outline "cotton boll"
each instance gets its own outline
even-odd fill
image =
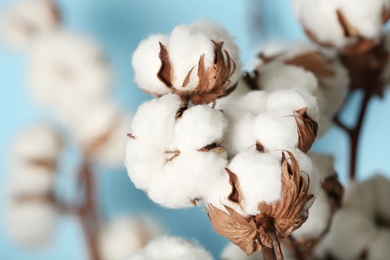
[[[260,71],[259,84],[262,90],[272,91],[288,89],[293,88],[300,88],[304,89],[309,92],[313,93],[318,87],[318,83],[317,79],[313,73],[304,69],[300,67],[291,65],[287,65],[279,61],[275,61],[260,67]]]
[[[310,152],[306,155],[308,155],[312,163],[316,169],[318,174],[322,180],[326,178],[334,175],[334,158],[332,155],[328,154],[316,153],[314,152]]]
[[[195,30],[188,26],[182,25],[176,27],[172,32],[169,39],[169,43],[167,47],[171,63],[174,64],[174,68],[172,77],[174,80],[172,83],[175,88],[182,91],[194,90],[198,83],[199,79],[197,75],[199,58],[204,54],[204,64],[205,68],[212,66],[214,58],[214,45],[210,38],[201,31]],[[189,83],[185,87],[184,85],[185,79],[190,72]]]
[[[297,124],[293,115],[294,111],[292,109],[290,113],[284,110],[280,110],[278,111],[271,111],[263,113],[257,116],[254,122],[254,132],[256,139],[265,147],[266,151],[285,150],[290,150],[298,147],[298,131]]]
[[[253,253],[251,256],[247,256],[247,254],[237,246],[236,245],[232,243],[228,243],[228,245],[223,248],[220,259],[223,260],[263,260],[263,256],[261,252],[261,251]]]
[[[25,0],[23,1],[19,0],[7,8],[0,16],[0,37],[3,42],[10,46],[18,48],[26,48],[41,36],[49,33],[55,29],[59,23],[60,17],[59,11],[54,1],[50,0]]]
[[[251,91],[236,100],[233,101],[229,103],[227,103],[223,106],[220,108],[225,112],[223,113],[231,114],[235,114],[250,113],[254,115],[258,115],[266,110],[268,93],[265,91]]]
[[[111,84],[112,73],[107,63],[100,47],[97,43],[86,37],[64,31],[59,31],[39,40],[33,47],[30,53],[27,79],[30,93],[36,102],[46,107],[57,110],[62,111],[67,109],[71,110],[76,102],[82,102],[99,99],[106,97]]]
[[[97,161],[111,166],[122,166],[124,159],[126,142],[129,137],[127,137],[127,133],[129,133],[131,119],[130,115],[120,113],[111,125],[111,129],[101,136],[101,138],[97,140],[95,138],[94,146],[95,144],[96,149],[92,150],[92,158]]]
[[[11,165],[10,170],[10,175],[8,185],[8,187],[11,193],[18,194],[24,193],[38,195],[44,195],[50,193],[53,189],[55,181],[56,176],[52,169],[45,167],[35,166],[31,164],[24,162],[19,162],[19,164]]]
[[[328,199],[326,194],[323,190],[319,190],[316,194],[315,199],[313,204],[309,210],[309,214],[308,218],[304,224],[293,232],[292,235],[295,239],[300,240],[306,241],[319,238],[326,230],[330,222],[331,216],[330,205],[329,207]]]
[[[379,222],[382,222],[387,225],[390,226],[390,209],[389,205],[390,191],[390,180],[386,178],[386,177],[382,175],[376,174],[368,180],[373,191],[374,192],[376,209],[376,217]]]
[[[325,251],[330,252],[332,256],[336,257],[338,259],[358,259],[359,257],[373,240],[379,232],[370,218],[353,209],[344,208],[336,212],[331,225],[330,232],[324,242]]]
[[[220,144],[224,139],[227,126],[227,121],[222,112],[214,109],[206,105],[199,105],[191,107],[184,112],[181,118],[177,119],[175,127],[175,143],[180,151],[191,150],[197,150],[214,143]]]
[[[137,139],[129,138],[127,142],[126,148],[125,159],[125,165],[129,176],[131,180],[134,184],[136,188],[146,190],[153,178],[158,174],[162,174],[166,161],[165,150],[159,147],[149,145],[144,143]]]
[[[189,260],[213,260],[212,255],[196,242],[192,242],[184,239],[183,238],[166,236],[156,240],[152,242],[147,246],[143,249],[126,259],[129,260],[146,260],[144,259],[153,260],[180,260],[184,259]]]
[[[351,181],[345,190],[343,201],[343,206],[349,208],[353,209],[370,218],[373,218],[375,215],[376,199],[374,190],[375,186],[368,181],[359,182],[357,181]]]
[[[338,112],[342,105],[347,94],[347,92],[350,81],[347,69],[343,66],[339,60],[335,58],[332,58],[332,62],[331,64],[334,75],[330,77],[323,77],[319,78],[319,89],[324,99],[326,106],[321,106],[324,107],[320,110],[326,115],[333,116]]]
[[[154,220],[150,218],[129,216],[120,216],[103,225],[99,233],[98,242],[100,255],[103,260],[121,260],[145,246],[152,240],[157,238],[162,234],[160,225]]]
[[[305,90],[301,89],[289,89],[287,90],[273,91],[269,93],[267,105],[267,110],[271,110],[279,108],[287,108],[285,107],[291,108],[294,112],[302,108],[307,107],[307,113],[313,120],[318,121],[319,117],[319,112],[316,98],[311,94]]]
[[[52,161],[56,161],[58,157],[62,147],[62,142],[61,137],[56,129],[52,126],[48,124],[44,123],[37,123],[32,125],[25,130],[19,133],[11,145],[11,150],[10,152],[11,160],[15,161],[19,163],[20,160],[37,160]]]
[[[206,69],[213,65],[214,62],[215,46],[212,41],[218,42],[223,41],[222,52],[226,59],[227,57],[223,50],[226,50],[236,65],[236,71],[230,78],[232,85],[238,80],[240,73],[238,55],[238,49],[233,43],[227,32],[219,25],[205,21],[186,26],[184,25],[176,27],[171,34],[169,39],[169,43],[167,47],[169,54],[170,61],[174,64],[174,68],[172,78],[174,79],[172,83],[175,88],[181,91],[194,90],[198,83],[199,79],[197,75],[199,61],[202,55],[204,58],[204,65]],[[189,79],[188,83],[185,86],[184,82]],[[187,75],[191,76],[188,78]]]
[[[271,203],[280,199],[281,193],[281,166],[279,158],[273,154],[263,153],[259,153],[255,151],[245,151],[240,153],[235,157],[234,157],[229,166],[229,170],[236,174],[239,182],[238,186],[240,197],[240,204],[245,212],[248,214],[253,215],[259,214],[258,206],[259,202]]]
[[[250,113],[245,113],[239,114],[226,114],[229,123],[228,124],[227,133],[223,144],[227,151],[230,157],[234,156],[238,153],[246,150],[251,148],[255,149],[256,139],[254,132],[254,123],[255,117]]]
[[[132,126],[132,134],[138,139],[150,144],[158,144],[163,146],[173,142],[174,134],[174,126],[176,122],[176,114],[182,104],[180,97],[172,94],[169,94],[156,99],[146,102],[139,107],[133,119]]]
[[[52,241],[52,237],[58,214],[56,208],[50,203],[40,200],[28,202],[9,201],[6,205],[5,216],[5,227],[8,234],[13,241],[19,245],[28,248],[39,248]]]
[[[165,165],[164,172],[155,176],[149,186],[147,191],[148,195],[153,201],[166,207],[173,208],[190,207],[202,202],[206,195],[216,184],[224,170],[227,164],[226,157],[222,154],[211,151],[207,152],[187,151],[174,158]]]
[[[158,73],[162,65],[161,60],[159,57],[160,49],[160,44],[167,45],[168,40],[168,36],[158,34],[156,35],[151,35],[146,39],[142,41],[134,52],[132,58],[132,65],[134,70],[135,76],[134,74],[135,81],[140,88],[149,93],[157,95],[163,95],[171,92],[171,89],[162,82],[157,76]]]
[[[367,259],[374,260],[380,260],[387,259],[390,254],[390,246],[389,248],[390,242],[390,229],[380,229],[377,234],[370,243],[367,249]]]

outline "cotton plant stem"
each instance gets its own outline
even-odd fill
[[[361,133],[368,106],[370,101],[373,96],[373,90],[369,88],[364,88],[364,96],[360,106],[358,118],[355,126],[351,128],[345,125],[340,119],[339,114],[334,119],[335,124],[339,126],[348,136],[350,144],[349,167],[349,176],[350,180],[354,180],[356,177],[359,148],[359,144]]]
[[[95,186],[93,175],[87,162],[84,162],[80,170],[80,180],[84,185],[84,200],[78,211],[78,216],[80,220],[83,230],[90,257],[91,260],[100,260],[97,243],[97,236],[96,232],[98,224],[97,212],[96,208],[95,199],[95,193],[94,184]]]

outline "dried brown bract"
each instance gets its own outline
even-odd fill
[[[326,58],[326,57],[319,52],[317,51],[311,51],[303,53],[302,53],[291,58],[285,60],[284,63],[288,65],[293,65],[304,68],[306,70],[312,72],[315,76],[319,78],[324,77],[329,77],[334,76],[334,72],[330,65],[330,63]]]
[[[214,61],[212,66],[206,68],[204,61],[205,56],[203,55],[199,58],[197,75],[199,79],[198,83],[194,90],[179,90],[173,87],[172,82],[174,67],[171,63],[168,52],[165,46],[160,41],[160,52],[159,57],[161,61],[161,67],[157,74],[160,81],[164,83],[166,87],[170,88],[172,93],[181,96],[184,101],[190,101],[195,104],[207,104],[214,101],[218,98],[226,96],[232,92],[235,88],[237,83],[231,84],[230,78],[236,70],[236,64],[231,58],[226,50],[222,51],[223,42],[219,42],[217,43],[213,41],[214,47]],[[194,66],[187,74],[187,75],[182,83],[182,87],[186,87],[189,82]]]
[[[307,109],[306,107],[294,112],[294,116],[298,129],[298,146],[301,151],[305,153],[307,153],[310,149],[315,140],[316,136],[317,136],[318,126],[317,122],[312,119],[307,113]]]
[[[282,153],[282,191],[281,198],[273,203],[259,202],[258,207],[261,213],[254,216],[245,217],[239,214],[230,207],[226,206],[227,213],[210,204],[206,208],[209,218],[216,232],[225,237],[238,246],[248,255],[265,248],[275,248],[278,259],[283,259],[279,244],[279,240],[288,236],[296,229],[300,227],[306,220],[308,215],[307,208],[307,203],[312,200],[313,196],[308,194],[309,182],[309,176],[306,180],[301,175],[298,163],[292,153],[287,151]],[[229,197],[231,201],[240,203],[240,187],[236,175],[227,169],[233,189]],[[286,158],[285,153],[287,153],[289,158]]]

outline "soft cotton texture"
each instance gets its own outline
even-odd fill
[[[182,238],[176,237],[167,236],[152,242],[143,249],[126,259],[129,260],[182,260],[184,259],[189,260],[213,260],[212,255],[201,246],[198,243],[189,241]]]

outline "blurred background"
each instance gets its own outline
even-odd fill
[[[290,1],[278,0],[212,0],[171,0],[167,1],[139,0],[77,0],[57,0],[62,16],[62,24],[66,29],[95,39],[102,47],[114,72],[113,97],[123,109],[134,114],[140,104],[151,97],[138,89],[133,80],[133,70],[131,66],[131,56],[141,40],[152,34],[159,33],[168,34],[178,24],[188,24],[201,18],[205,18],[221,23],[235,39],[241,50],[241,60],[246,70],[252,68],[259,50],[271,41],[278,41],[286,44],[306,39],[291,10]],[[196,239],[217,258],[226,242],[224,238],[216,234],[202,208],[183,210],[164,209],[150,201],[143,192],[136,189],[130,181],[124,168],[115,168],[99,165],[94,168],[97,175],[98,200],[102,214],[108,218],[125,212],[149,214],[159,219],[169,234]],[[44,120],[54,121],[50,111],[46,111],[33,103],[28,94],[25,81],[27,57],[25,52],[0,45],[0,116],[1,120],[0,135],[0,198],[4,198],[10,143],[16,134],[35,121]],[[390,101],[388,90],[382,100],[375,98],[369,109],[362,136],[357,175],[360,180],[379,172],[390,176],[390,159],[388,151],[390,144]],[[9,260],[86,259],[84,239],[77,221],[71,217],[62,218],[53,241],[48,247],[37,251],[27,251],[15,245],[8,239],[3,226],[4,201],[0,200],[0,259]],[[316,142],[313,150],[334,154],[335,167],[343,183],[347,181],[348,163],[348,141],[343,132],[334,126],[327,134]],[[66,200],[70,200],[77,195],[77,184],[74,177],[80,161],[80,154],[73,142],[66,142],[65,152],[60,164],[60,172],[57,184],[60,195]],[[356,112],[356,107],[361,97],[358,92],[352,99],[342,116],[347,122],[353,122]],[[0,0],[0,12],[16,0]]]

